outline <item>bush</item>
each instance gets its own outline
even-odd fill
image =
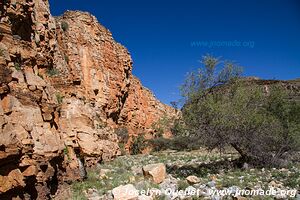
[[[65,53],[64,58],[67,63],[69,63],[69,58],[67,54],[66,55]]]
[[[188,182],[185,180],[179,180],[178,183],[178,188],[179,192],[180,190],[184,190],[190,186]]]
[[[4,56],[4,49],[0,49],[0,56]]]
[[[99,119],[98,123],[97,123],[95,128],[98,129],[103,129],[107,127],[107,122],[100,120]]]
[[[170,129],[172,133],[173,136],[183,136],[188,135],[188,130],[187,132],[186,126],[182,118],[179,118],[174,120],[173,124]]]
[[[14,68],[19,71],[20,69],[21,71],[21,64],[17,62],[14,63]]]
[[[153,151],[161,151],[169,149],[173,149],[171,147],[171,143],[170,139],[162,138],[164,137],[161,137],[157,138],[149,140],[149,142],[153,149]]]
[[[134,156],[135,155],[142,153],[142,152],[147,146],[147,144],[143,135],[144,134],[139,134],[137,137],[133,138],[133,142],[131,148],[131,152]]]
[[[125,155],[126,153],[125,147],[129,139],[129,134],[127,129],[123,127],[115,129],[115,133],[118,137],[119,143],[120,150],[121,148],[122,155]]]
[[[65,146],[63,150],[64,155],[66,155],[68,159],[69,162],[71,160],[69,151],[67,146]]]
[[[55,76],[59,74],[59,71],[55,68],[47,68],[47,74],[50,76]]]
[[[57,93],[56,96],[58,104],[62,104],[64,96],[63,96],[59,93]]]
[[[300,146],[300,107],[299,102],[289,100],[287,95],[281,87],[273,87],[268,94],[264,93],[263,88],[257,85],[249,84],[245,81],[239,78],[239,68],[230,62],[226,62],[221,71],[217,71],[217,66],[220,62],[219,59],[208,56],[203,59],[204,68],[188,77],[183,89],[183,93],[185,96],[185,104],[183,108],[183,118],[188,129],[190,137],[195,136],[201,138],[201,144],[205,146],[209,149],[219,148],[220,150],[227,146],[232,146],[241,156],[242,160],[258,165],[270,166],[279,165],[286,159],[286,155],[294,151],[298,151]]]
[[[197,150],[202,145],[200,144],[201,140],[199,138],[195,137],[176,136],[173,138],[169,139],[161,137],[150,140],[149,143],[152,147],[154,152],[155,151],[161,151],[169,149],[174,150],[180,151],[184,149],[189,151],[192,150]]]
[[[61,25],[62,30],[66,32],[67,30],[68,32],[69,26],[68,22],[64,21],[63,22],[62,20]]]
[[[171,126],[172,122],[173,123],[172,119],[170,119],[165,113],[158,121],[152,124],[152,128],[154,129],[156,133],[155,136],[158,137],[162,137],[166,130],[168,130]]]
[[[115,129],[115,133],[118,137],[119,142],[125,144],[128,142],[129,138],[129,134],[127,129],[123,127]]]

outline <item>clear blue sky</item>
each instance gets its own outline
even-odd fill
[[[60,15],[67,10],[77,10],[88,11],[97,17],[100,23],[109,29],[113,34],[114,38],[128,48],[132,56],[134,63],[133,73],[142,80],[143,85],[151,89],[160,100],[165,103],[180,99],[178,88],[183,81],[186,73],[198,67],[201,56],[207,53],[217,56],[221,56],[225,59],[234,60],[244,67],[244,74],[248,76],[256,76],[266,79],[294,79],[300,77],[300,1],[296,0],[186,0],[177,1],[163,0],[70,0],[50,0],[51,11],[54,16]]]

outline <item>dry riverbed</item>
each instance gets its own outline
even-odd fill
[[[121,156],[111,162],[100,164],[94,169],[88,171],[88,177],[85,181],[73,183],[65,193],[55,197],[57,199],[89,199],[94,200],[101,199],[105,200],[114,199],[112,190],[118,186],[132,184],[137,191],[146,191],[150,189],[162,192],[158,195],[154,195],[150,197],[140,195],[138,199],[144,200],[167,199],[188,199],[192,200],[201,199],[236,199],[240,200],[249,199],[300,199],[299,191],[300,185],[300,164],[295,164],[286,168],[277,169],[273,168],[267,169],[265,168],[261,169],[253,168],[246,164],[240,168],[234,167],[231,161],[237,158],[237,154],[231,153],[221,154],[217,152],[207,152],[202,150],[187,152],[166,151],[147,155],[141,155]],[[164,163],[166,167],[167,173],[165,180],[159,184],[144,178],[142,168],[147,164]],[[260,191],[261,190],[265,192],[274,190],[274,194],[253,196],[238,192]],[[186,192],[192,190],[196,190],[196,194]],[[170,192],[170,194],[166,195],[168,189],[177,192]],[[177,191],[185,191],[182,195]],[[287,194],[281,191],[287,191]],[[224,195],[224,191],[228,194]]]

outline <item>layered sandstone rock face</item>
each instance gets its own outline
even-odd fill
[[[120,153],[116,136],[112,130],[118,126],[117,121],[128,95],[132,65],[132,61],[128,52],[124,47],[114,41],[111,34],[107,29],[100,25],[95,17],[87,13],[77,12],[67,12],[61,17],[57,19],[57,49],[55,57],[55,68],[58,72],[49,79],[51,83],[63,98],[59,126],[66,145],[84,157],[86,165],[92,165],[102,160],[106,161],[111,159]]]
[[[114,41],[110,32],[98,23],[96,18],[87,13],[77,12],[67,12],[61,17],[54,19],[49,12],[49,5],[47,0],[6,0],[0,2],[0,95],[1,99],[0,106],[0,199],[8,199],[18,196],[23,199],[48,199],[50,195],[55,193],[59,183],[65,181],[71,181],[84,178],[86,167],[90,167],[101,161],[108,161],[120,154],[117,137],[113,130],[119,127],[127,127],[131,136],[140,133],[152,135],[155,131],[152,125],[163,116],[173,117],[177,115],[177,111],[159,102],[149,90],[143,87],[138,79],[132,76],[132,60],[126,48]]]
[[[0,91],[1,98],[0,111],[0,119],[1,123],[0,136],[0,199],[10,199],[12,194],[25,198],[22,190],[26,191],[31,194],[32,198],[46,198],[52,189],[50,185],[55,186],[59,170],[64,164],[62,151],[64,148],[64,142],[58,127],[59,117],[59,105],[55,96],[55,89],[47,80],[42,78],[40,71],[46,68],[53,66],[53,58],[55,50],[56,37],[55,22],[49,12],[48,2],[40,0],[35,2],[27,1],[1,1],[0,6],[1,13],[0,26],[1,35],[0,54],[0,78],[1,82]],[[40,190],[38,195],[36,190]]]
[[[146,134],[145,137],[150,138],[154,137],[155,133],[153,123],[161,119],[162,117],[175,118],[178,116],[178,111],[171,107],[164,104],[157,100],[153,93],[148,89],[143,86],[138,78],[132,75],[130,81],[131,84],[129,90],[129,95],[126,101],[123,109],[119,118],[119,124],[124,126],[128,128],[129,133],[136,134]],[[165,130],[165,136],[169,137],[171,133],[167,130]]]

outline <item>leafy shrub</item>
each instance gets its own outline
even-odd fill
[[[125,147],[129,139],[129,134],[127,129],[123,127],[117,129],[116,128],[115,133],[118,137],[119,142],[119,146],[121,150],[122,155],[125,155],[126,154],[126,150]]]
[[[131,148],[131,152],[134,156],[135,155],[142,153],[142,151],[146,148],[147,144],[143,135],[144,134],[139,134],[137,137],[133,138],[133,142]]]
[[[172,133],[173,136],[181,136],[188,135],[188,132],[185,124],[182,118],[179,118],[174,120],[173,124],[170,129]]]
[[[180,151],[184,149],[185,150],[198,150],[201,145],[201,141],[199,138],[195,137],[176,136],[175,137],[170,139],[164,138],[162,137],[153,139],[149,141],[150,145],[153,147],[153,151],[161,151],[169,149],[176,150]]]
[[[129,138],[129,134],[127,129],[123,127],[119,128],[118,127],[115,131],[115,133],[118,137],[120,143],[126,144],[128,142]]]
[[[47,70],[47,74],[50,76],[55,76],[59,74],[59,71],[55,68],[48,68]]]
[[[165,131],[170,128],[172,123],[172,119],[170,119],[165,113],[158,121],[152,124],[152,128],[156,131],[156,137],[162,137]]]
[[[61,25],[62,30],[66,32],[67,30],[68,32],[69,26],[68,22],[64,21],[63,22],[62,20]]]
[[[189,188],[189,185],[187,181],[183,180],[179,180],[178,183],[178,190],[185,190],[188,186]]]
[[[66,155],[69,161],[71,159],[70,156],[69,151],[67,146],[65,146],[63,150],[64,155]]]
[[[96,124],[96,129],[103,129],[107,127],[107,122],[101,121],[100,120],[98,124]]]
[[[172,140],[168,139],[162,137],[158,137],[160,138],[156,138],[149,140],[149,142],[153,149],[153,151],[161,151],[169,149],[173,149],[171,147],[171,141]]]

